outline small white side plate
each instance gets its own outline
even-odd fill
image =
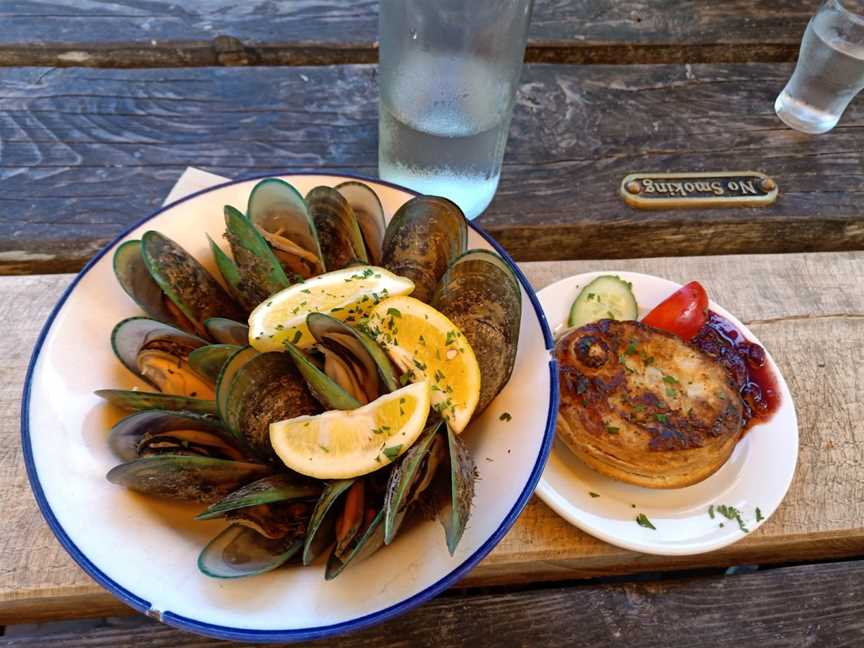
[[[749,532],[755,530],[776,510],[789,488],[796,465],[798,449],[798,426],[791,394],[773,359],[768,353],[768,362],[777,378],[781,399],[780,408],[769,421],[751,428],[723,467],[703,482],[681,489],[658,490],[629,485],[599,474],[575,457],[563,443],[556,440],[537,490],[538,495],[565,520],[592,535],[622,548],[659,555],[684,555],[708,552],[734,543],[746,535],[736,522],[716,513],[713,519],[709,516],[709,506],[726,505],[738,508]],[[598,271],[569,277],[545,288],[537,294],[550,326],[556,332],[566,325],[571,305],[582,288],[599,275],[614,274],[631,283],[642,316],[681,286],[675,283],[655,276],[629,272]],[[712,301],[709,307],[736,325],[750,341],[759,343],[758,339],[730,313]],[[642,528],[635,520],[639,513],[645,514],[657,529]],[[760,522],[755,521],[758,507],[763,518]]]

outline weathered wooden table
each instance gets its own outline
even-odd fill
[[[582,645],[634,641],[647,646],[691,645],[695,637],[707,645],[860,645],[864,640],[862,589],[864,545],[864,412],[861,344],[864,332],[864,203],[864,102],[853,103],[839,127],[825,137],[809,138],[784,128],[773,114],[773,100],[788,76],[812,2],[684,1],[538,0],[499,193],[480,221],[515,255],[537,288],[568,274],[596,268],[630,269],[704,283],[713,297],[747,322],[775,356],[796,399],[802,448],[795,481],[782,507],[760,531],[723,551],[690,558],[663,558],[622,551],[575,530],[534,499],[500,546],[455,590],[399,620],[333,643],[343,646],[442,643]],[[310,169],[376,174],[375,2],[338,0],[283,2],[92,2],[19,0],[0,5],[0,273],[0,290],[1,352],[0,377],[0,624],[113,615],[125,609],[73,565],[46,527],[28,490],[18,443],[18,417],[24,369],[37,332],[70,275],[122,228],[156,208],[181,171],[190,164],[232,177]],[[777,205],[764,209],[636,212],[619,201],[617,186],[629,171],[754,169],[773,175],[781,189]],[[49,640],[60,645],[174,645],[193,640],[190,636],[146,621],[50,632],[35,639],[2,636],[0,647]],[[722,567],[754,564],[762,568],[724,577]]]

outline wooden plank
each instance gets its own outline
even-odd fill
[[[309,0],[277,3],[261,0],[239,3],[223,0],[178,3],[167,0],[126,0],[121,3],[83,2],[76,0],[11,0],[0,11],[4,29],[0,35],[0,65],[147,67],[222,65],[297,65],[374,62],[377,57],[377,1]],[[526,60],[533,62],[582,63],[665,63],[793,61],[806,23],[816,8],[810,0],[784,0],[767,6],[755,0],[736,0],[719,4],[708,0],[661,0],[647,4],[638,0],[547,0],[535,3]]]
[[[700,279],[713,297],[750,325],[778,361],[796,400],[801,438],[798,472],[783,506],[761,529],[735,545],[713,553],[689,557],[648,556],[613,547],[571,527],[537,499],[532,500],[503,542],[461,583],[466,586],[559,580],[654,570],[751,563],[789,562],[864,555],[864,473],[860,469],[864,412],[860,386],[864,383],[864,366],[850,341],[864,339],[864,252],[847,253],[644,259],[612,262],[580,261],[522,264],[531,281],[538,287],[575,273],[598,269],[642,271],[681,281]],[[0,624],[65,616],[96,616],[124,608],[82,573],[63,552],[40,517],[30,494],[18,445],[19,399],[27,358],[42,321],[70,276],[0,277],[0,321],[6,322],[9,333],[0,339],[0,355],[8,359],[0,368],[0,492],[6,505],[0,539]]]
[[[438,646],[535,646],[573,648],[580,646],[635,645],[645,648],[689,648],[697,642],[713,648],[732,648],[755,645],[777,648],[797,648],[804,645],[840,647],[862,645],[864,633],[864,561],[791,567],[734,576],[718,576],[654,582],[553,588],[519,592],[460,596],[446,595],[383,625],[327,641],[332,648]],[[142,616],[122,622],[88,629],[9,628],[9,634],[0,640],[0,648],[14,648],[38,644],[66,648],[94,648],[133,645],[142,648],[172,648],[179,645],[206,648],[242,645],[198,637],[169,627]],[[315,646],[319,643],[302,643],[298,646]]]
[[[860,249],[864,246],[864,102],[853,102],[840,127],[816,139],[785,128],[772,112],[773,100],[789,74],[789,66],[754,64],[689,66],[526,66],[520,90],[498,195],[479,221],[521,261],[554,258],[601,258]],[[6,69],[0,80],[0,175],[4,188],[0,218],[0,273],[64,272],[76,270],[111,236],[160,205],[165,193],[186,166],[193,165],[230,177],[308,170],[377,174],[377,100],[375,69],[369,65],[307,68],[216,68],[169,70]],[[625,205],[617,193],[621,178],[633,171],[755,169],[774,175],[781,189],[777,204],[768,208],[639,212]]]

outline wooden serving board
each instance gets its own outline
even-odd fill
[[[864,252],[524,263],[523,269],[537,288],[569,275],[590,270],[631,270],[660,275],[679,282],[696,279],[704,284],[712,297],[740,318],[758,335],[777,361],[795,397],[800,426],[801,444],[797,474],[783,506],[760,530],[731,547],[701,556],[665,557],[643,555],[613,547],[572,528],[538,500],[532,500],[506,538],[461,584],[508,584],[700,566],[814,560],[864,554],[864,472],[860,469],[864,448],[864,373],[860,345],[864,337]],[[29,490],[19,444],[19,412],[23,378],[34,340],[53,303],[71,280],[71,275],[0,277],[0,320],[6,325],[0,348],[5,360],[0,367],[0,493],[3,523],[0,527],[0,623],[19,623],[49,618],[104,615],[127,609],[90,580],[65,554],[42,519]]]

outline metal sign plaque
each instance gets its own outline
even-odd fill
[[[620,192],[625,201],[635,208],[646,209],[764,206],[769,205],[776,200],[778,188],[774,180],[763,173],[745,171],[741,172],[668,173],[639,173],[626,176],[621,184]]]

